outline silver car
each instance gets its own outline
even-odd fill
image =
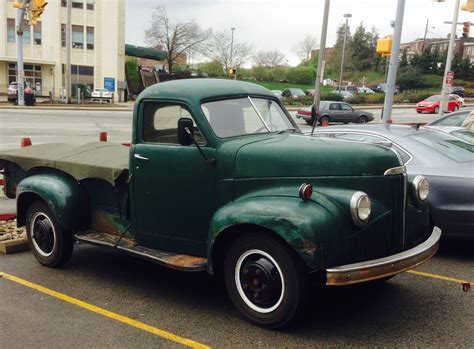
[[[322,101],[320,104],[320,115],[317,121],[321,124],[332,122],[341,122],[345,124],[352,122],[364,124],[373,120],[374,118],[373,113],[361,110],[356,110],[350,105],[348,103],[335,101]],[[305,107],[298,109],[296,117],[305,120],[307,124],[312,125],[312,120],[311,107]]]

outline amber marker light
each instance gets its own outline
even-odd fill
[[[311,184],[308,184],[304,183],[300,186],[299,190],[299,194],[300,198],[304,201],[308,201],[311,197],[313,192],[313,188]]]

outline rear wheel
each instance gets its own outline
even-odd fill
[[[360,124],[364,124],[368,122],[368,118],[367,117],[363,115],[364,116],[361,116],[359,117],[357,122]]]
[[[438,106],[434,109],[434,113],[437,114],[439,113],[439,107]]]
[[[456,107],[455,105],[453,111],[455,112],[459,110],[459,106],[456,105]]]
[[[319,119],[320,125],[329,124],[330,118],[327,116],[323,116]]]
[[[62,229],[56,217],[49,207],[43,202],[37,201],[32,204],[28,210],[26,222],[26,229],[30,247],[37,260],[43,265],[50,267],[59,267],[67,262],[71,256],[73,248],[73,244],[72,235]]]
[[[237,239],[228,250],[225,258],[224,267],[226,286],[230,297],[234,305],[248,320],[260,326],[272,329],[281,328],[289,324],[301,313],[307,300],[308,288],[308,281],[304,266],[284,245],[267,235],[257,233],[250,235],[245,235]]]

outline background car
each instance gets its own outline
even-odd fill
[[[91,94],[91,101],[96,101],[100,102],[105,101],[110,103],[112,98],[112,93],[107,90],[108,89],[102,88],[96,88]]]
[[[351,106],[348,103],[335,101],[320,101],[320,113],[321,115],[317,121],[321,124],[328,122],[337,122],[350,123],[348,122],[366,123],[372,121],[374,117],[372,113],[366,111],[356,110]],[[311,112],[311,107],[299,108],[296,115],[297,118],[301,118],[305,120],[307,124],[312,125]]]
[[[277,98],[281,100],[283,99],[282,94],[282,90],[271,90],[271,91]]]
[[[7,92],[7,98],[8,102],[12,103],[16,103],[17,99],[18,83],[16,82],[11,82],[9,86]]]
[[[376,93],[373,90],[367,87],[359,87],[358,89],[358,93],[366,93],[371,94]]]
[[[298,98],[305,97],[306,95],[306,94],[302,89],[296,88],[289,88],[282,91],[282,96],[286,98]]]
[[[451,90],[451,93],[458,95],[461,97],[465,97],[465,88],[461,86],[453,86]]]
[[[306,92],[307,96],[314,97],[315,91],[315,89],[309,89],[311,90],[306,90]]]
[[[419,174],[429,179],[429,195],[428,199],[432,224],[441,228],[444,237],[474,239],[474,188],[472,184],[474,180],[474,145],[445,133],[423,127],[415,127],[400,125],[392,125],[387,128],[379,123],[375,125],[334,126],[324,128],[316,128],[314,135],[320,137],[326,137],[372,143],[390,147],[398,153],[407,169],[408,176],[411,182]],[[416,205],[416,198],[411,191],[414,201]],[[409,219],[410,209],[407,214]]]
[[[456,94],[450,94],[450,97],[452,97],[457,100],[461,103],[461,108],[464,105],[465,99],[462,97]]]
[[[426,126],[426,128],[434,130],[448,134],[461,139],[472,144],[474,144],[474,132],[470,130],[463,127],[451,126]],[[473,170],[474,172],[474,167]]]
[[[346,91],[351,93],[352,94],[357,94],[358,92],[358,88],[354,85],[343,85],[345,86],[341,86],[341,91]],[[338,94],[339,92],[339,88],[338,86],[333,90],[336,91]]]
[[[467,109],[463,108],[462,110],[448,114],[428,124],[428,126],[456,126],[461,127],[464,121],[470,113],[470,112],[474,111],[474,108],[471,108]]]
[[[438,113],[439,111],[441,99],[441,95],[433,95],[420,102],[416,104],[416,109],[417,113]],[[453,112],[451,111],[456,111],[460,109],[462,105],[458,100],[453,97],[449,97],[448,107],[448,111]]]

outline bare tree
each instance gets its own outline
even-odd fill
[[[175,22],[171,21],[167,14],[166,10],[164,6],[157,6],[153,11],[149,29],[145,30],[146,40],[147,44],[152,47],[159,47],[165,51],[167,55],[168,72],[172,73],[173,66],[177,58],[192,49],[198,51],[203,42],[207,40],[211,33],[211,29],[202,30],[198,24],[193,21],[179,21]]]
[[[307,34],[306,34],[303,39],[295,45],[294,50],[297,55],[303,60],[308,61],[311,57],[311,52],[318,47],[317,40],[314,36]]]
[[[281,65],[285,62],[285,55],[279,51],[277,50],[273,50],[269,51],[259,51],[255,54],[254,59],[255,62],[257,66],[264,66],[268,68],[272,68]]]
[[[253,49],[251,45],[245,42],[239,42],[234,39],[231,58],[231,47],[232,41],[231,36],[231,32],[224,31],[220,31],[212,34],[204,50],[200,52],[214,61],[220,62],[225,70],[227,75],[231,66],[240,66],[248,61],[252,53]]]

